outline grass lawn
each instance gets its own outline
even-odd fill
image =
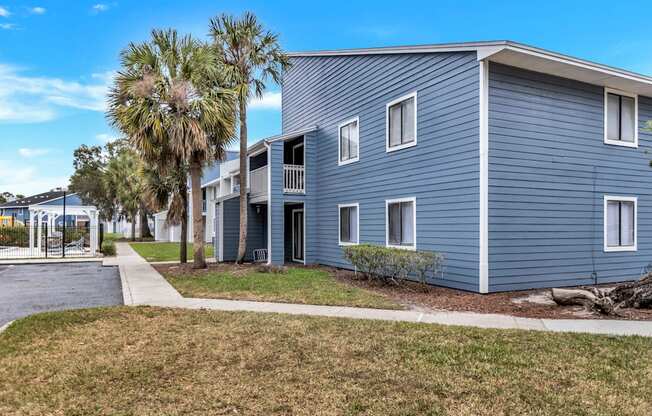
[[[166,261],[179,261],[179,243],[171,242],[130,242],[131,247],[142,257],[149,262]],[[213,249],[212,245],[205,245],[205,255],[207,258],[213,256]],[[188,259],[192,260],[193,246],[192,242],[187,244]]]
[[[368,290],[354,287],[338,282],[326,271],[309,268],[291,267],[283,274],[258,272],[255,267],[240,268],[230,265],[220,265],[216,268],[200,274],[186,274],[176,271],[173,267],[159,268],[166,278],[184,297],[229,299],[282,302],[323,305],[335,305],[395,309],[401,309],[400,305],[386,297]]]
[[[490,330],[388,322],[264,314],[121,307],[41,314],[19,321],[0,336],[0,415],[64,414],[69,415],[195,415],[216,414],[265,415],[525,415],[652,415],[652,340],[636,337],[626,338],[535,332]]]

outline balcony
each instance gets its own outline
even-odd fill
[[[284,164],[284,193],[305,193],[305,165]]]
[[[250,172],[249,182],[250,196],[253,198],[257,196],[264,195],[267,193],[268,185],[268,166],[263,166]]]

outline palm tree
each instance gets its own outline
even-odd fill
[[[109,117],[113,124],[124,132],[145,161],[161,170],[162,175],[182,166],[187,167],[190,174],[191,184],[194,251],[194,268],[205,268],[204,247],[204,226],[202,213],[201,182],[202,167],[210,162],[223,159],[226,148],[234,137],[235,111],[235,98],[232,91],[224,89],[221,64],[209,46],[188,36],[179,37],[175,30],[153,30],[151,41],[139,44],[131,44],[121,53],[122,69],[117,75],[114,86],[110,94]],[[177,184],[181,199],[187,199],[187,186],[185,182]]]
[[[254,96],[261,97],[266,87],[264,82],[269,79],[280,85],[282,71],[289,67],[289,58],[282,50],[278,42],[278,36],[264,29],[254,14],[247,12],[239,20],[224,14],[210,20],[210,32],[214,46],[225,65],[225,72],[227,79],[236,91],[238,100],[239,132],[240,152],[239,156],[240,172],[240,224],[237,262],[241,263],[244,259],[246,251],[247,229],[247,139],[247,108],[248,100]]]
[[[134,152],[125,149],[119,153],[116,157],[109,160],[104,176],[106,187],[115,191],[117,205],[121,207],[122,213],[131,223],[131,239],[135,241],[136,222],[142,207],[142,197],[144,190],[144,181],[141,172],[141,163],[139,158]]]

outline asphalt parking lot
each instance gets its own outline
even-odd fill
[[[74,263],[15,265],[0,265],[0,326],[15,319],[27,316],[39,312],[102,306],[123,305],[123,300],[118,267],[103,267],[100,262],[87,262],[85,263]]]

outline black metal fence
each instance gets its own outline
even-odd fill
[[[99,240],[97,233],[102,230],[88,225],[67,225],[59,224],[52,226],[44,222],[40,228],[34,225],[0,226],[0,258],[5,259],[36,258],[53,258],[93,256],[99,248],[92,243]]]

